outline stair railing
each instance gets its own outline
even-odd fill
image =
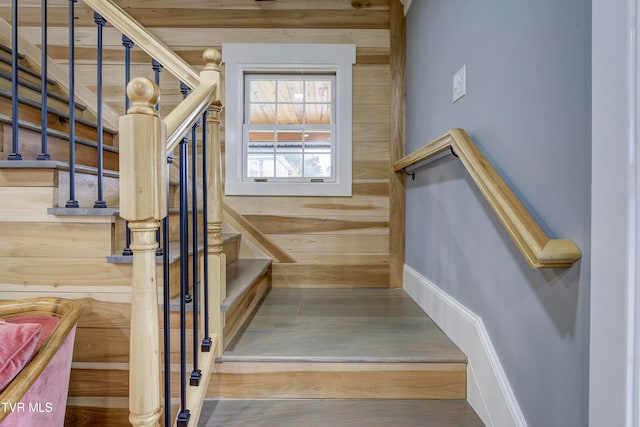
[[[221,221],[222,192],[220,143],[219,134],[221,104],[218,99],[220,52],[209,49],[204,53],[205,68],[199,75],[179,57],[156,39],[116,5],[107,1],[86,0],[85,2],[104,17],[151,57],[193,90],[162,122],[166,128],[165,163],[180,143],[181,147],[179,158],[181,171],[181,226],[180,323],[180,408],[174,422],[171,418],[170,361],[168,302],[166,285],[164,298],[165,310],[165,382],[164,389],[165,425],[188,426],[190,422],[197,422],[215,358],[221,353],[222,331],[222,314],[219,309],[226,289],[225,257],[222,252]],[[136,344],[134,337],[139,333],[157,337],[154,323],[141,318],[139,323],[132,320],[130,378],[130,420],[134,426],[153,425],[159,418],[160,395],[156,392],[155,385],[146,380],[155,368],[147,365],[138,370],[132,361],[157,356],[154,346]],[[188,230],[186,191],[186,163],[188,154],[186,138],[190,132],[194,150],[196,142],[194,126],[198,119],[203,118],[211,105],[211,113],[206,116],[206,137],[203,142],[203,181],[208,181],[203,202],[204,218],[207,228],[203,268],[197,263],[197,214],[196,183],[192,181],[192,207],[194,227],[192,231],[192,280],[189,284],[188,249],[186,245]],[[193,369],[187,380],[186,365],[186,312],[188,303],[192,306],[194,328]],[[134,255],[134,270],[136,257],[145,259],[147,279],[133,278],[141,282],[133,287],[145,287],[150,279],[155,282],[152,257],[147,254],[136,255],[136,224],[131,229],[131,249]],[[122,146],[130,143],[121,126],[121,186],[127,181],[123,173],[126,161]],[[168,284],[167,247],[168,221],[163,219],[165,250],[163,255],[165,260],[164,281]],[[166,194],[168,177],[154,164],[146,166],[155,169],[157,179],[164,182],[164,189],[157,190]],[[148,96],[136,101],[146,103],[142,110],[149,113],[158,100]],[[139,219],[122,215],[125,191],[121,190],[121,215],[131,223]],[[128,90],[132,106],[128,115],[136,116],[132,95],[136,91]],[[161,218],[157,215],[154,219],[154,233]],[[196,169],[192,163],[191,177],[197,178]],[[204,325],[202,335],[198,331],[198,325]],[[148,401],[148,396],[155,396],[153,402]],[[148,415],[155,420],[148,424]]]
[[[46,28],[43,28],[43,50],[40,61],[33,59],[37,48],[17,35],[17,1],[12,11],[13,27],[0,18],[0,35],[8,39],[7,30],[13,35],[14,57],[18,57],[18,43],[30,52],[29,59],[43,70],[43,88],[47,70],[52,70],[59,83],[63,75],[68,83],[61,82],[69,93],[69,167],[71,178],[67,208],[79,207],[75,194],[75,157],[76,131],[75,103],[77,97],[94,105],[98,120],[98,193],[94,207],[105,208],[102,190],[102,122],[119,129],[120,171],[120,216],[127,221],[130,233],[125,246],[131,252],[133,266],[132,283],[129,401],[130,411],[129,422],[135,426],[158,426],[164,409],[164,425],[189,426],[197,422],[215,358],[221,354],[223,320],[220,306],[226,291],[225,257],[222,251],[222,171],[219,131],[222,105],[218,99],[221,54],[208,48],[203,55],[205,66],[201,73],[196,71],[110,0],[84,0],[93,10],[97,29],[97,96],[75,82],[74,39],[75,0],[69,0],[69,68],[66,73],[46,55]],[[180,212],[182,233],[180,312],[181,370],[186,372],[186,313],[191,304],[194,338],[192,372],[188,379],[182,373],[180,381],[180,409],[174,419],[171,412],[171,362],[169,272],[168,166],[179,143],[181,147],[181,205]],[[118,126],[114,126],[113,111],[103,104],[101,93],[102,71],[102,28],[108,24],[122,31],[126,59],[126,79],[130,77],[129,65],[130,51],[135,45],[152,57],[157,83],[141,78],[132,79],[127,86],[126,115],[121,117]],[[164,120],[157,108],[160,95],[157,78],[161,69],[166,69],[193,90]],[[202,208],[207,231],[198,229],[197,123],[202,120]],[[159,254],[164,260],[162,279],[164,290],[162,298],[164,339],[160,338],[158,283],[156,264]],[[189,134],[192,146],[191,179],[192,229],[188,229],[187,172]],[[14,134],[14,160],[21,160],[17,130]],[[204,243],[204,262],[199,262],[199,233]],[[46,0],[42,0],[43,23],[47,23]],[[43,102],[43,126],[49,110]],[[42,154],[47,154],[46,137],[42,145]],[[158,252],[160,239],[164,251]],[[160,362],[164,351],[164,369]],[[13,117],[18,124],[18,112]],[[189,255],[189,237],[192,251]],[[159,232],[161,220],[163,232]]]
[[[159,97],[159,90],[153,82],[140,78],[133,79],[126,88],[131,104],[127,115],[120,119],[120,168],[121,198],[120,215],[129,222],[133,260],[131,342],[130,353],[130,420],[133,426],[155,425],[161,416],[160,385],[155,380],[159,375],[159,340],[152,339],[159,336],[155,267],[156,231],[167,214],[167,184],[166,175],[167,153],[173,149],[166,136],[177,129],[192,128],[209,105],[218,106],[216,100],[219,81],[219,65],[221,57],[218,51],[207,50],[204,55],[205,67],[200,76],[200,85],[170,114],[172,121],[160,119],[155,107]],[[194,331],[198,324],[206,325],[201,347],[194,346],[194,369],[189,379],[189,385],[181,396],[181,407],[177,421],[177,426],[187,426],[192,418],[197,419],[218,347],[219,335],[206,333],[215,329],[213,316],[205,310],[200,310],[200,318],[194,318]],[[207,307],[215,307],[215,297],[219,292],[211,292],[196,280],[199,270],[198,263],[194,261],[192,274],[194,278],[189,291],[186,245],[188,234],[186,215],[181,215],[181,262],[180,318],[182,332],[186,325],[186,305],[193,297],[194,313],[198,305],[197,294],[208,295]],[[187,205],[187,143],[184,136],[180,146],[181,205]],[[224,262],[224,256],[210,250],[208,258],[208,283],[214,283],[217,289],[223,282],[210,280],[212,267]],[[181,332],[181,384],[186,382],[186,336]],[[216,192],[209,189],[206,197],[208,206],[221,205]],[[209,132],[205,145],[216,147],[215,132]],[[221,227],[213,221],[214,215],[208,221],[208,230],[218,231]],[[214,232],[208,236],[210,242],[222,241]],[[209,119],[207,129],[216,129],[216,123]],[[192,209],[197,211],[197,199],[193,199]],[[193,257],[197,258],[197,247],[194,247]],[[192,144],[196,143],[193,131]],[[197,188],[192,188],[192,193],[197,193]],[[199,332],[195,339],[201,338]]]
[[[430,142],[394,163],[393,167],[396,172],[404,171],[411,176],[417,168],[429,160],[448,150],[460,160],[506,229],[529,264],[531,268],[570,268],[573,263],[581,258],[581,251],[573,241],[566,239],[550,239],[540,226],[463,129],[452,129],[452,130]]]

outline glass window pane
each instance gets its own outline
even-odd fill
[[[254,143],[249,143],[248,147],[248,151],[251,153],[273,153],[274,151],[274,146],[273,142],[252,142]]]
[[[247,109],[246,152],[247,178],[331,178],[335,146],[335,135],[328,125],[332,125],[333,79],[329,76],[258,75],[254,74],[248,77]]]
[[[305,123],[310,124],[331,124],[331,104],[306,104],[305,115]]]
[[[274,138],[274,131],[250,131],[248,137],[248,152],[253,153],[273,153],[275,149]]]
[[[278,143],[293,142],[302,142],[303,132],[295,130],[293,131],[278,131],[276,137]]]
[[[276,80],[250,80],[250,88],[249,101],[255,103],[276,103]]]
[[[274,132],[269,130],[267,131],[249,131],[248,134],[248,139],[249,143],[256,142],[273,142],[274,140]]]
[[[303,114],[303,104],[278,104],[278,124],[302,124]]]
[[[293,177],[300,176],[301,174],[302,154],[277,154],[275,162],[276,164],[276,177]]]
[[[313,130],[309,130],[304,132],[304,138],[305,142],[309,143],[313,142],[320,143],[322,142],[330,144],[332,140],[331,135],[331,131]]]
[[[318,153],[331,153],[332,147],[332,140],[330,131],[318,131],[314,130],[312,131],[307,131],[304,133],[305,145],[305,152]]]
[[[303,148],[303,144],[302,139],[303,135],[301,131],[278,131],[277,134],[277,152],[294,152],[301,153]]]
[[[274,177],[274,156],[265,154],[249,154],[247,157],[247,165],[248,177],[254,177],[258,178],[265,177]]]
[[[275,124],[275,104],[250,104],[249,121],[250,124]]]
[[[306,102],[319,103],[328,103],[332,102],[331,92],[332,94],[331,85],[332,84],[331,80],[309,80],[305,82]]]
[[[277,85],[278,89],[278,94],[277,103],[300,103],[304,102],[304,81],[300,80],[279,80]]]
[[[331,154],[305,154],[304,159],[304,177],[330,177],[331,169]]]

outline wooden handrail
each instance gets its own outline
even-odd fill
[[[199,78],[198,72],[172,50],[159,40],[137,21],[111,0],[82,0],[89,6],[105,18],[107,22],[128,36],[131,40],[151,57],[160,63],[167,70],[179,80],[183,82],[193,90],[198,86]]]
[[[212,102],[215,88],[214,82],[203,82],[165,117],[164,121],[167,127],[167,152],[169,153],[173,151],[184,136],[191,128],[196,121],[201,118],[203,114]]]
[[[529,264],[531,268],[567,268],[572,266],[574,262],[581,258],[581,251],[572,240],[564,239],[550,239],[540,226],[463,129],[454,129],[416,150],[412,153],[393,163],[394,170],[398,172],[419,164],[451,148],[459,158]]]
[[[209,48],[203,52],[203,59],[205,66],[198,79],[199,83],[193,92],[188,96],[165,117],[164,121],[167,127],[167,153],[172,152],[184,135],[201,116],[204,112],[213,102],[216,91],[219,87],[220,74],[221,52],[215,49]]]

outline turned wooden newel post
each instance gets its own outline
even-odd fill
[[[222,353],[224,342],[223,330],[224,324],[223,314],[220,310],[220,306],[226,297],[226,257],[223,251],[222,224],[223,203],[222,168],[222,160],[220,134],[220,114],[222,110],[222,105],[219,99],[221,53],[218,49],[205,49],[203,56],[205,67],[201,74],[202,78],[210,79],[216,82],[216,87],[209,113],[207,117],[207,134],[209,174],[208,179],[208,222],[207,226],[208,238],[210,302],[210,327],[218,336],[218,354]]]
[[[166,128],[154,107],[159,98],[159,89],[154,83],[144,78],[135,78],[126,86],[131,105],[126,115],[120,118],[120,216],[127,220],[131,231],[131,247],[133,258],[129,380],[129,421],[134,426],[159,426],[159,419],[162,413],[160,379],[160,341],[158,319],[158,297],[155,259],[157,246],[156,235],[160,220],[167,215],[165,170],[166,160]]]

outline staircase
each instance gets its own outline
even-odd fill
[[[83,313],[78,324],[71,377],[66,425],[128,425],[128,376],[132,256],[123,256],[125,222],[119,215],[119,183],[117,137],[116,131],[105,130],[106,148],[104,186],[107,209],[96,209],[92,207],[96,197],[96,125],[89,120],[78,120],[75,131],[84,137],[76,139],[76,197],[81,208],[71,209],[63,207],[69,198],[68,130],[64,112],[54,109],[49,102],[49,151],[53,160],[34,160],[40,151],[40,119],[35,113],[41,106],[36,88],[21,88],[20,117],[20,149],[24,161],[0,160],[0,194],[5,201],[0,214],[0,231],[3,236],[0,252],[0,287],[3,299],[19,299],[45,295],[53,295],[82,301]],[[256,308],[270,287],[271,261],[266,259],[240,259],[241,235],[234,232],[224,233],[223,250],[227,258],[228,297],[223,303],[226,324],[225,335],[230,341]],[[177,248],[179,238],[176,182],[171,181],[171,189],[169,266],[172,296],[179,294],[176,284],[180,271],[180,254]],[[10,104],[0,104],[0,118],[4,117],[4,154],[11,151]],[[20,82],[28,77],[39,78],[37,71],[25,67],[20,69]],[[178,381],[176,370],[179,354],[177,349],[172,354],[172,376]],[[178,325],[177,306],[173,303],[170,308],[172,324]],[[162,279],[161,267],[162,257],[158,256],[157,278]],[[179,336],[172,334],[172,350],[176,345]],[[199,211],[199,230],[205,230]],[[198,256],[201,260],[203,247],[200,243]],[[190,252],[188,265],[194,255]]]
[[[50,161],[34,160],[40,152],[41,120],[38,88],[27,82],[39,80],[38,71],[26,65],[20,69],[20,150],[25,161],[0,161],[0,194],[6,202],[0,209],[0,232],[5,237],[0,245],[0,287],[3,299],[19,299],[48,294],[82,301],[84,311],[79,321],[71,375],[66,426],[129,426],[129,378],[132,281],[131,256],[123,256],[125,220],[119,216],[119,154],[117,130],[103,129],[106,209],[95,209],[97,129],[95,115],[81,104],[76,104],[77,196],[80,208],[70,209],[63,207],[69,198],[68,115],[65,111],[65,91],[50,81],[48,130]],[[394,316],[351,316],[346,324],[330,322],[313,330],[297,330],[298,336],[315,344],[319,354],[290,355],[291,346],[273,341],[269,342],[275,353],[240,354],[247,341],[271,328],[270,334],[284,326],[285,335],[295,332],[286,328],[300,319],[272,313],[281,308],[301,314],[301,309],[278,300],[288,291],[275,288],[272,293],[271,259],[242,258],[246,238],[226,226],[221,247],[226,259],[226,298],[220,302],[223,353],[219,355],[206,395],[205,412],[198,425],[370,425],[416,425],[429,419],[429,425],[482,425],[466,402],[466,357],[458,353],[454,359],[417,359],[411,356],[377,358],[373,349],[357,357],[324,355],[322,349],[358,340],[343,334],[353,322],[373,326]],[[178,277],[181,273],[180,260],[176,181],[170,181],[169,234],[169,275],[171,327],[180,325]],[[171,330],[171,419],[179,412],[179,335]],[[4,87],[0,85],[0,120],[3,132],[3,159],[11,152],[11,114]],[[161,257],[157,257],[158,301],[162,301]],[[188,254],[188,266],[196,256],[202,267],[202,244]],[[396,347],[393,328],[381,346]],[[332,318],[332,304],[324,302],[316,308],[328,310],[324,317]],[[187,338],[187,364],[191,366],[192,342]],[[364,328],[358,332],[365,341],[373,332]],[[187,331],[193,330],[194,320],[187,312]],[[348,310],[342,292],[336,291],[342,300],[339,310]],[[200,213],[198,217],[200,232],[207,230]],[[6,75],[0,58],[0,80]],[[415,331],[401,326],[397,334]],[[391,296],[398,299],[402,293],[395,289]]]

